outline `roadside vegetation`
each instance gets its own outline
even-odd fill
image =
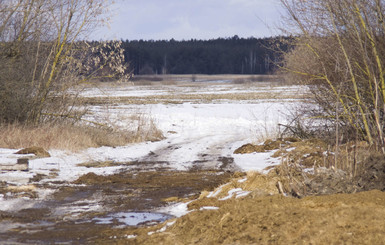
[[[287,73],[287,79],[308,85],[313,95],[313,101],[317,107],[310,107],[300,113],[292,128],[294,132],[303,137],[321,137],[337,147],[347,142],[366,141],[374,151],[385,153],[385,85],[384,66],[385,62],[384,35],[385,30],[384,19],[385,1],[377,0],[366,1],[360,0],[347,0],[337,1],[325,0],[319,1],[281,0],[282,4],[287,12],[287,22],[291,29],[291,34],[296,37],[295,46],[286,56],[283,68]]]
[[[286,12],[285,20],[290,29],[284,30],[295,38],[291,50],[285,54],[282,70],[287,81],[307,86],[311,94],[309,106],[305,106],[293,114],[290,123],[283,126],[285,132],[292,136],[308,140],[316,140],[322,149],[304,153],[321,156],[321,161],[314,161],[306,167],[314,167],[320,183],[322,179],[334,179],[344,183],[342,188],[334,189],[336,193],[346,193],[374,189],[384,190],[382,172],[385,156],[385,82],[384,65],[385,61],[384,36],[385,29],[384,20],[385,2],[380,0],[363,1],[359,0],[346,0],[338,1],[324,0],[320,1],[280,0]],[[331,192],[325,190],[336,184],[325,181],[323,186],[319,186],[314,190],[305,190],[307,180],[303,178],[303,174],[298,174],[298,170],[306,166],[290,152],[283,154],[283,163],[281,167],[281,173],[290,179],[286,189],[295,196],[302,196],[307,194],[326,194]],[[317,166],[333,171],[320,173],[316,171]],[[359,184],[356,179],[366,180]]]

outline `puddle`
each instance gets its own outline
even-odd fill
[[[135,226],[147,224],[148,225],[153,223],[156,224],[162,222],[163,222],[169,219],[174,218],[174,216],[166,214],[161,213],[145,212],[121,212],[119,213],[111,214],[106,217],[102,218],[99,217],[92,220],[96,222],[96,224],[101,224],[105,225],[108,224],[112,224],[116,222],[129,226]]]

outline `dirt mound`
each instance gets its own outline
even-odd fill
[[[45,150],[41,147],[33,146],[34,147],[25,148],[15,153],[16,154],[34,154],[38,157],[50,157],[50,154]]]
[[[280,148],[286,147],[291,144],[291,143],[300,141],[299,139],[290,137],[291,138],[282,138],[275,140],[267,139],[263,144],[259,145],[250,144],[250,143],[243,145],[234,151],[234,154],[247,154],[257,152],[264,152],[268,151],[282,149]]]
[[[176,221],[174,225],[167,227],[165,232],[158,232],[164,225],[149,229],[130,230],[124,229],[118,232],[107,231],[95,242],[101,244],[108,242],[116,244],[242,244],[382,244],[385,239],[385,221],[383,217],[385,213],[385,193],[378,191],[371,191],[352,194],[340,194],[324,196],[314,196],[301,199],[284,197],[279,195],[264,197],[248,197],[241,199],[231,199],[223,202],[219,209],[192,212]]]
[[[234,154],[247,154],[255,152],[265,152],[264,146],[262,145],[261,145],[246,144],[242,146],[234,151]]]

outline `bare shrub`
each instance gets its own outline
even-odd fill
[[[73,109],[79,106],[73,88],[80,83],[82,83],[95,76],[112,77],[119,75],[127,75],[126,68],[123,64],[124,58],[119,42],[102,43],[99,48],[79,41],[86,37],[89,32],[104,22],[107,17],[106,11],[111,2],[107,0],[91,0],[87,1],[77,0],[27,0],[2,1],[0,8],[0,112],[0,121],[6,123],[18,122],[36,125],[48,121],[61,121],[65,119],[77,120],[82,117],[82,113]]]
[[[282,163],[271,171],[278,176],[279,180],[277,186],[282,194],[288,194],[297,197],[302,197],[310,195],[321,195],[339,193],[352,193],[377,189],[382,191],[385,190],[385,180],[384,167],[385,159],[383,154],[370,147],[367,142],[353,142],[339,146],[338,148],[329,146],[315,139],[290,144],[290,151],[286,148],[277,153],[281,154]],[[304,171],[305,167],[309,170],[309,166],[313,168],[308,171]]]
[[[333,128],[336,145],[351,140],[365,140],[385,152],[385,141],[384,137],[385,127],[385,80],[383,64],[385,63],[384,34],[385,30],[384,19],[385,2],[380,0],[343,0],[339,1],[325,0],[312,0],[308,1],[300,0],[280,0],[287,12],[288,22],[293,27],[292,34],[297,35],[296,48],[286,55],[284,69],[289,73],[290,79],[308,85],[313,94],[314,102],[318,105],[318,109],[307,113],[313,118],[318,118],[317,123]]]

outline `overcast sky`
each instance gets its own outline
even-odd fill
[[[104,28],[97,31],[92,37],[94,39],[111,39],[136,40],[140,39],[149,40],[169,39],[173,38],[177,40],[202,39],[211,39],[221,37],[230,37],[237,35],[240,37],[266,37],[278,34],[274,29],[275,25],[279,23],[280,11],[279,0],[117,0],[113,9],[113,16],[110,28]]]

